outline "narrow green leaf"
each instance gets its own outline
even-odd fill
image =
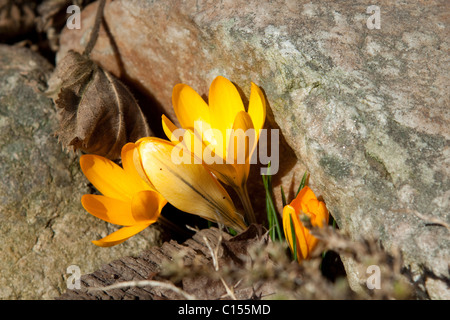
[[[279,188],[281,189],[282,203],[282,204],[284,208],[287,204],[287,203],[284,191],[282,186]]]
[[[233,229],[229,227],[228,226],[228,231],[230,235],[234,236],[238,234],[237,231],[236,231]]]
[[[293,257],[294,261],[297,261],[297,244],[295,232],[294,225],[292,218],[292,216],[288,217],[290,218],[291,234],[293,241],[293,249],[292,247]]]
[[[307,172],[306,170],[301,181],[298,189],[296,194],[297,196],[299,192],[305,187],[307,179]]]
[[[278,219],[278,215],[273,202],[272,193],[272,181],[270,173],[270,163],[269,161],[267,175],[263,175],[262,177],[266,195],[266,208],[267,218],[269,225],[269,234],[273,242],[274,241],[280,241],[283,239],[283,235],[281,232],[280,225]]]
[[[269,200],[267,196],[267,191],[266,194],[266,208],[267,218],[269,225],[269,235],[272,240],[273,242],[274,240],[274,228],[273,223],[272,214],[270,209]]]

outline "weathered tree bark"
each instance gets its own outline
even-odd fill
[[[215,257],[219,267],[221,263],[221,258],[230,261],[236,258],[229,254],[232,250],[235,254],[239,251],[239,238],[230,242],[231,236],[215,228],[200,230],[194,236],[180,245],[175,241],[166,242],[160,247],[154,247],[135,257],[128,256],[111,262],[95,272],[81,276],[81,288],[69,290],[56,299],[61,300],[129,300],[144,299],[149,300],[194,298],[199,299],[218,299],[227,295],[227,290],[222,281],[214,276],[215,266],[212,256],[217,250]],[[206,268],[211,268],[211,274],[207,276],[191,274],[174,284],[160,275],[167,274],[167,270],[163,270],[164,265],[174,266],[173,262],[181,257],[180,269],[195,264],[200,264]],[[241,286],[235,287],[233,291],[235,299],[247,299],[267,293],[268,286],[260,284],[252,288]],[[133,285],[120,288],[104,288],[133,280]],[[253,230],[252,235],[256,232],[258,239],[262,235],[260,230]],[[144,282],[151,285],[141,286]],[[191,269],[183,272],[193,272]]]

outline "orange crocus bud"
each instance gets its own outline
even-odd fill
[[[296,252],[298,261],[301,261],[309,258],[312,252],[318,243],[318,239],[314,237],[301,221],[301,215],[304,214],[308,217],[313,227],[322,227],[328,224],[329,218],[329,214],[324,202],[318,200],[312,190],[306,185],[298,194],[296,198],[288,205],[285,206],[283,210],[283,225],[285,236],[290,247],[293,252]]]

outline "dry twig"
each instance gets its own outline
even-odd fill
[[[170,283],[163,282],[151,280],[141,280],[139,281],[132,281],[120,282],[109,286],[101,287],[92,287],[88,288],[88,291],[99,291],[97,290],[105,291],[129,287],[146,287],[144,286],[158,287],[171,290],[176,293],[179,294],[188,300],[197,300],[195,296],[191,295],[177,287],[174,284]]]

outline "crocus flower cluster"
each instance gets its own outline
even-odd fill
[[[181,136],[186,139],[174,139],[173,133],[177,128],[167,117],[163,116],[163,128],[171,141],[152,137],[145,137],[133,143],[126,144],[122,150],[122,167],[107,159],[96,155],[83,155],[80,160],[81,170],[102,195],[83,195],[82,204],[89,213],[103,220],[124,227],[93,244],[104,247],[116,245],[130,238],[158,220],[162,209],[167,202],[185,212],[198,215],[206,219],[223,224],[239,232],[244,230],[249,222],[255,222],[254,216],[246,187],[250,164],[249,160],[254,150],[265,119],[265,99],[260,89],[252,83],[250,101],[247,113],[237,88],[228,80],[218,76],[213,82],[210,89],[209,105],[189,86],[182,84],[175,86],[173,93],[173,102],[176,115],[183,128]],[[237,211],[229,195],[218,180],[236,189],[244,204],[246,219]],[[254,136],[245,145],[232,143],[236,135],[233,130],[229,133],[228,129],[254,129]],[[202,159],[203,151],[208,148],[213,156],[223,160],[213,163],[205,163]],[[185,141],[199,139],[202,148],[199,152]],[[173,155],[183,152],[188,161],[182,162],[173,161]],[[229,161],[230,154],[234,161],[242,148],[244,155],[242,162]],[[199,129],[200,138],[197,132],[194,128]]]
[[[250,168],[250,160],[255,150],[262,129],[264,125],[266,114],[266,105],[264,96],[260,88],[252,82],[248,110],[246,112],[240,95],[236,87],[226,78],[219,76],[212,83],[209,90],[209,105],[204,101],[200,95],[193,90],[190,86],[183,84],[176,85],[173,91],[172,100],[175,113],[182,129],[177,128],[167,117],[163,116],[163,128],[168,138],[175,143],[181,143],[183,147],[191,153],[212,171],[220,181],[232,187],[240,197],[244,207],[247,221],[251,223],[256,222],[254,214],[249,198],[246,186]],[[179,134],[174,134],[175,130]]]
[[[82,197],[82,204],[89,213],[103,220],[124,227],[101,239],[92,242],[96,245],[106,247],[117,245],[143,230],[161,218],[161,211],[168,202],[182,211],[200,216],[208,220],[220,223],[239,232],[244,230],[248,224],[256,221],[246,186],[250,168],[250,160],[256,148],[266,118],[266,104],[264,96],[260,88],[252,83],[248,107],[246,111],[240,95],[236,87],[226,78],[219,76],[211,83],[208,103],[187,84],[179,84],[174,87],[172,98],[175,113],[182,128],[179,128],[166,117],[162,116],[162,125],[168,140],[152,137],[145,137],[135,142],[127,143],[121,150],[122,167],[103,157],[96,155],[83,155],[80,160],[81,170],[102,195],[87,194]],[[301,214],[307,215],[313,226],[322,227],[328,223],[329,215],[324,202],[318,200],[311,189],[305,186],[293,201],[283,209],[283,225],[285,238],[299,261],[309,258],[318,241],[302,223]],[[228,185],[239,195],[245,211],[243,216],[237,211],[229,195],[221,183]]]

